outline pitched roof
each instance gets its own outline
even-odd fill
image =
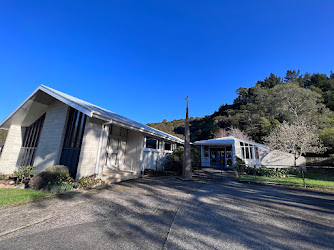
[[[60,101],[85,114],[90,117],[94,117],[103,120],[107,123],[112,123],[145,133],[167,139],[175,142],[182,143],[185,141],[177,137],[153,128],[130,119],[110,111],[102,108],[95,105],[82,100],[59,91],[43,85],[40,85],[28,98],[3,121],[0,125],[0,127],[15,114],[15,112],[29,100],[35,94],[39,91],[42,91]]]

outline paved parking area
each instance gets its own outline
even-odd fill
[[[236,182],[231,174],[225,173],[220,178],[220,173],[209,171],[205,176],[213,179],[202,178],[198,181],[182,181],[172,177],[154,177],[134,180],[96,190],[73,192],[23,205],[0,209],[0,249],[162,249],[319,249],[334,249],[334,194],[329,192],[257,185]]]

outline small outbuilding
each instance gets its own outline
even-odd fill
[[[250,141],[239,139],[231,136],[227,137],[198,141],[192,143],[196,146],[200,146],[201,150],[201,166],[206,167],[214,167],[233,168],[236,162],[237,157],[243,160],[246,165],[259,167],[282,168],[290,167],[294,166],[294,159],[293,155],[275,150],[271,151],[268,146]],[[305,165],[305,157],[299,157],[296,165],[301,166]]]

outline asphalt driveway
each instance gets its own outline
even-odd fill
[[[206,176],[211,175],[213,179],[201,179],[197,181],[182,181],[172,177],[155,177],[134,180],[96,190],[73,192],[23,205],[0,209],[0,249],[169,249],[334,249],[334,194],[328,192],[249,184],[236,182],[231,174],[225,173],[220,178],[219,173],[209,172]]]

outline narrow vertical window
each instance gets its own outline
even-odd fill
[[[38,119],[28,127],[26,127],[25,132],[23,139],[22,145],[17,162],[17,166],[32,166],[34,162],[36,152],[38,145],[41,132],[44,122],[45,118],[45,114]]]
[[[72,108],[71,108],[69,112],[63,147],[61,156],[60,160],[60,164],[68,167],[72,177],[76,176],[79,159],[84,131],[86,120],[86,115]]]

